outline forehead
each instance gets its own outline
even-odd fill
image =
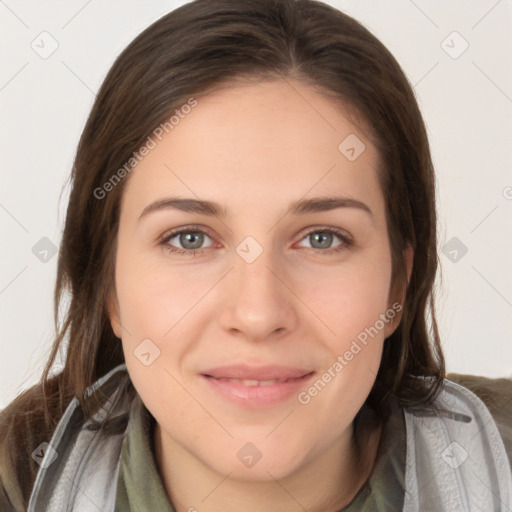
[[[179,121],[156,145],[131,173],[123,201],[140,210],[150,201],[162,199],[169,195],[195,196],[229,205],[248,208],[251,201],[280,205],[311,195],[342,195],[372,203],[376,209],[383,208],[383,199],[377,177],[378,157],[377,151],[365,134],[349,120],[338,104],[304,84],[289,79],[266,82],[224,85],[205,95],[196,97],[197,105],[180,117]]]

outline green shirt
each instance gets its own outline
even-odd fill
[[[122,449],[116,499],[116,512],[142,512],[147,511],[176,512],[167,495],[156,465],[152,438],[154,430],[155,420],[137,395],[132,409]],[[404,494],[405,440],[405,424],[403,414],[400,408],[395,405],[391,418],[384,427],[376,464],[369,479],[350,503],[339,512],[372,512],[398,510],[402,510]]]

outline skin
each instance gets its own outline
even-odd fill
[[[335,511],[349,503],[369,475],[360,469],[352,437],[352,421],[371,390],[380,362],[384,340],[398,327],[399,313],[305,406],[294,397],[271,407],[254,410],[232,404],[211,390],[197,374],[202,369],[242,361],[255,365],[280,364],[310,369],[320,375],[350,348],[351,342],[402,297],[391,297],[391,254],[386,223],[384,198],[377,179],[378,155],[370,140],[328,99],[309,86],[292,80],[228,85],[197,99],[199,104],[132,170],[122,199],[116,263],[115,294],[108,307],[113,329],[121,341],[132,382],[157,423],[154,433],[155,458],[165,489],[177,512],[204,511]],[[163,208],[140,217],[146,206],[172,196],[215,201],[227,210],[226,218]],[[344,196],[366,203],[372,213],[349,207],[327,211],[284,215],[289,204],[301,198]],[[163,243],[162,239],[170,230],[192,224],[207,231],[199,253],[194,256],[170,252],[168,246],[187,250],[186,240],[177,236]],[[336,227],[354,239],[349,247],[334,234],[329,246],[344,249],[330,254],[309,234]],[[349,134],[356,134],[367,147],[352,163],[337,148]],[[250,265],[235,250],[247,236],[252,236],[264,250]],[[160,355],[147,367],[133,352],[145,338],[160,349]],[[263,454],[260,460],[249,469],[238,459],[237,452],[249,441]],[[363,455],[372,467],[380,431],[375,431]],[[412,250],[405,253],[410,274]]]

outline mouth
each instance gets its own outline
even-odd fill
[[[293,379],[300,378],[312,372],[313,371],[297,367],[278,365],[252,366],[246,364],[234,364],[212,368],[201,373],[208,377],[212,377],[218,379],[223,379],[245,381],[253,381],[264,382],[269,381],[284,382]]]
[[[260,408],[274,406],[289,400],[307,385],[316,372],[297,368],[278,366],[269,366],[256,368],[243,365],[216,368],[200,374],[203,381],[207,383],[209,391],[213,392],[215,396],[238,406],[249,408]]]

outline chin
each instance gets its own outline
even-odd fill
[[[226,467],[227,472],[221,471],[217,471],[222,474],[229,474],[230,479],[235,480],[257,482],[266,482],[274,480],[280,480],[284,479],[293,473],[299,468],[292,464],[281,461],[277,464],[266,462],[262,459],[251,468],[243,467],[242,464],[237,464],[235,468]]]
[[[286,453],[283,453],[283,445],[277,446],[267,440],[265,444],[263,435],[260,442],[254,437],[254,442],[234,440],[233,447],[225,447],[212,459],[211,451],[203,461],[207,464],[216,472],[223,475],[229,475],[230,479],[246,481],[266,481],[283,479],[298,470],[304,462],[305,454],[303,446],[294,447],[289,444],[286,445]]]

